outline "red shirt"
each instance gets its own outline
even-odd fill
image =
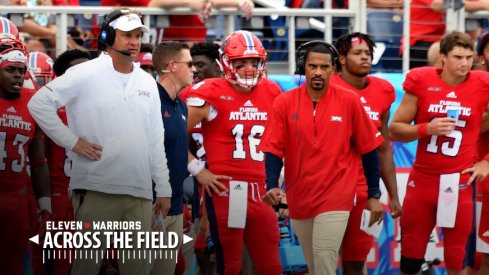
[[[382,115],[390,110],[391,105],[395,99],[395,91],[393,86],[386,80],[373,76],[367,76],[366,80],[367,86],[360,90],[353,87],[343,80],[340,75],[334,75],[330,81],[345,88],[353,91],[360,95],[360,100],[369,117],[379,130],[382,125]],[[368,189],[361,159],[359,156],[358,161],[359,171],[360,169],[357,191],[367,191]]]
[[[197,15],[171,15],[170,18],[170,22],[169,27],[160,30],[156,41],[181,41],[200,42],[204,42],[206,38],[207,32],[207,28],[205,27],[205,23],[201,16]]]
[[[25,187],[29,180],[29,176],[26,169],[28,158],[29,146],[35,135],[36,123],[28,111],[27,104],[35,91],[22,88],[20,98],[13,100],[7,100],[0,98],[0,180],[1,184],[0,188],[14,188]]]
[[[204,139],[204,146],[207,152],[207,162],[211,173],[230,176],[235,180],[241,180],[253,183],[265,184],[264,154],[258,148],[273,101],[281,92],[279,86],[270,80],[264,79],[248,93],[236,91],[226,79],[220,78],[202,80],[189,91],[188,98],[196,97],[204,100],[217,110],[217,116],[210,121],[201,123]]]
[[[304,85],[282,94],[274,101],[272,114],[268,121],[262,144],[262,151],[272,153],[281,158],[285,157],[285,179],[287,199],[291,218],[298,219],[311,218],[321,213],[329,211],[351,211],[357,181],[358,167],[353,163],[359,154],[364,154],[377,148],[384,140],[368,117],[361,104],[358,94],[330,82],[328,89],[321,99],[317,102],[315,112],[313,108],[313,102],[307,93]]]
[[[52,192],[67,192],[70,178],[69,176],[71,169],[71,160],[67,157],[65,149],[59,146],[50,139],[48,142],[46,156],[48,163],[50,178]],[[67,125],[67,121],[66,112],[64,106],[57,111],[58,115],[65,125]]]
[[[470,71],[465,81],[457,86],[452,86],[442,81],[440,75],[443,70],[430,67],[413,68],[407,75],[403,87],[406,92],[416,95],[418,99],[415,122],[417,124],[428,122],[437,117],[446,117],[446,106],[460,106],[459,120],[454,130],[450,134],[443,136],[432,135],[418,140],[416,158],[413,168],[424,173],[437,174],[456,173],[472,166],[477,157],[477,142],[479,135],[483,113],[486,108],[489,98],[489,73],[482,71]]]
[[[431,5],[434,0],[411,0],[410,17],[410,46],[414,45],[418,41],[428,41],[435,42],[440,40],[445,33],[446,26],[444,20],[443,14],[437,12],[430,8]]]

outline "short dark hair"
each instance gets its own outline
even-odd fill
[[[463,32],[455,31],[453,31],[443,36],[440,42],[440,53],[446,55],[457,46],[474,51],[474,43],[469,35]]]
[[[212,61],[217,60],[219,60],[219,50],[220,46],[217,44],[213,42],[202,42],[194,44],[191,48],[190,52],[192,56],[199,55],[203,55],[207,57]]]
[[[340,36],[337,40],[335,44],[335,46],[338,51],[339,55],[341,55],[346,56],[348,52],[352,47],[352,41],[356,38],[357,38],[361,41],[365,41],[371,53],[371,58],[373,58],[373,52],[375,47],[375,43],[370,35],[358,32],[353,32],[355,33],[351,33]]]
[[[189,49],[188,45],[184,43],[176,41],[171,41],[167,42],[164,42],[157,44],[153,52],[153,56],[152,58],[154,67],[157,72],[161,72],[164,68],[169,62],[172,58],[180,53],[182,49]]]
[[[147,52],[152,53],[154,49],[154,46],[152,44],[148,43],[142,43],[140,48],[140,52],[146,53]]]
[[[90,56],[88,52],[77,49],[71,49],[73,50],[68,50],[59,55],[54,62],[53,66],[53,70],[56,76],[60,76],[64,74],[70,67],[70,62],[77,59],[83,58],[90,59]]]

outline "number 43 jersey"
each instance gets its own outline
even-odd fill
[[[21,188],[26,186],[29,177],[26,168],[29,145],[35,134],[36,124],[29,112],[27,108],[27,104],[34,93],[34,91],[27,89],[22,89],[20,97],[13,100],[7,100],[0,98],[0,181],[3,188]]]
[[[482,71],[470,71],[465,81],[457,86],[452,86],[441,80],[441,70],[429,67],[424,67],[411,70],[407,75],[403,87],[406,92],[417,96],[418,100],[415,120],[416,124],[427,122],[440,117],[447,117],[447,106],[457,107],[459,111],[459,118],[455,128],[451,133],[443,136],[432,135],[418,140],[416,159],[413,167],[420,172],[441,174],[459,172],[466,168],[471,167],[476,160],[477,150],[476,145],[480,130],[483,112],[486,110],[489,99],[489,73]]]
[[[263,79],[249,92],[237,92],[226,79],[215,79],[207,79],[196,84],[189,93],[187,105],[192,106],[202,106],[202,100],[211,105],[213,109],[209,115],[209,120],[202,123],[202,128],[204,139],[204,145],[207,155],[207,162],[212,173],[230,176],[236,180],[244,180],[250,182],[265,183],[264,154],[258,148],[274,100],[281,92],[279,86],[270,80]]]

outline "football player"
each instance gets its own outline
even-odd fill
[[[402,210],[398,198],[396,176],[392,150],[388,136],[388,122],[390,114],[390,106],[395,99],[394,87],[387,81],[380,78],[368,75],[371,69],[375,44],[369,35],[356,32],[339,37],[335,44],[339,54],[339,60],[340,74],[331,77],[332,82],[358,94],[365,110],[381,133],[385,140],[378,150],[381,163],[380,172],[391,199],[390,203],[391,215],[395,218],[400,217]],[[373,244],[373,236],[369,235],[360,229],[361,218],[363,209],[367,208],[367,185],[360,159],[356,159],[360,168],[355,204],[350,214],[348,224],[342,244],[342,263],[344,274],[362,274],[365,262]]]
[[[31,182],[41,210],[51,211],[49,180],[48,170],[44,153],[44,135],[28,111],[27,105],[34,92],[23,88],[24,76],[27,70],[27,52],[21,41],[6,37],[0,39],[0,176],[1,180],[0,205],[0,240],[2,247],[0,254],[2,270],[5,274],[23,274],[23,267],[24,254],[28,244],[32,216],[30,212],[30,194],[28,186]],[[29,176],[27,169],[27,162],[29,162],[31,176]]]
[[[204,187],[206,194],[206,204],[210,225],[211,236],[215,246],[217,259],[217,271],[221,274],[238,274],[241,270],[241,260],[243,240],[247,247],[252,260],[258,272],[262,274],[280,274],[282,269],[277,249],[279,241],[277,218],[273,210],[261,200],[265,190],[264,154],[258,148],[272,102],[280,93],[280,88],[272,82],[264,78],[266,58],[266,52],[258,38],[248,31],[236,31],[227,37],[220,49],[220,62],[224,77],[204,80],[195,85],[189,93],[187,103],[189,110],[188,126],[189,132],[196,124],[201,123],[209,168],[208,170],[189,152],[189,170]]]

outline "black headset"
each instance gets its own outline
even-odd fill
[[[338,51],[337,50],[334,46],[330,44],[320,40],[314,40],[301,44],[297,50],[296,57],[297,55],[296,65],[296,69],[294,73],[297,74],[301,75],[305,75],[305,60],[308,53],[310,49],[314,46],[319,45],[323,45],[327,47],[331,53],[332,59],[332,64],[335,65],[337,64]]]
[[[101,27],[101,33],[99,34],[98,41],[98,49],[100,50],[104,50],[107,46],[111,47],[114,44],[115,40],[116,33],[115,29],[111,26],[109,24],[117,19],[122,16],[129,13],[129,11],[127,10],[123,10],[117,9],[106,15],[104,16],[104,20]]]

